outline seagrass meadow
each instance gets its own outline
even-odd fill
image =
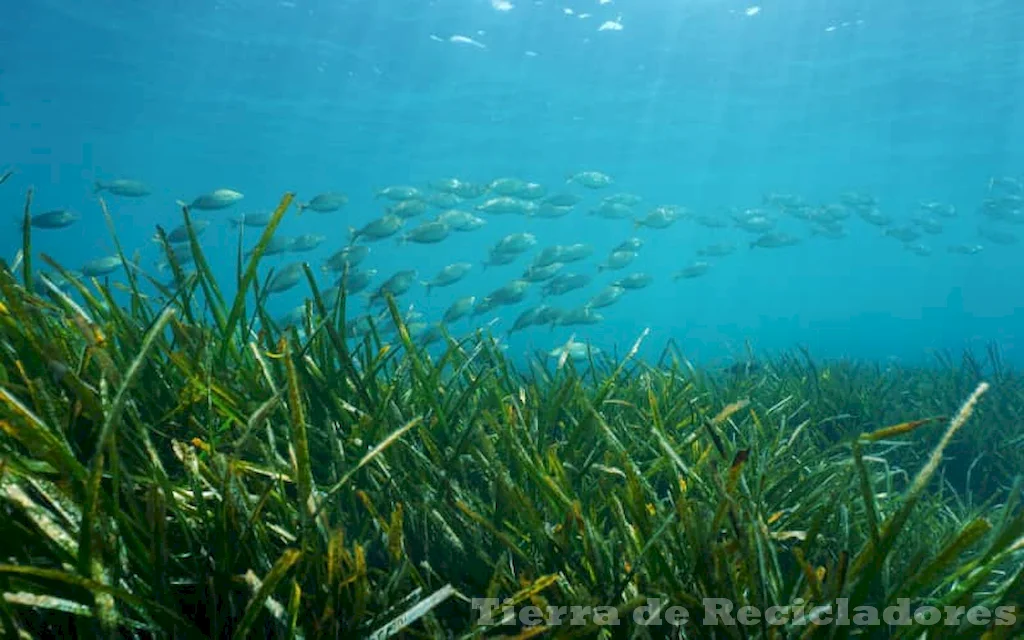
[[[345,296],[328,309],[307,266],[310,291],[303,328],[278,329],[265,312],[258,268],[263,250],[292,201],[285,196],[250,259],[240,260],[231,300],[208,270],[195,234],[190,238],[198,270],[187,276],[166,252],[179,284],[170,289],[136,268],[125,268],[128,293],[113,291],[104,281],[76,278],[46,256],[33,260],[30,225],[25,224],[23,261],[0,268],[0,623],[4,637],[152,638],[567,637],[642,638],[1019,638],[1024,564],[1024,510],[1021,506],[1023,376],[1001,363],[998,352],[942,356],[930,367],[907,368],[849,361],[817,361],[802,351],[757,360],[724,372],[696,368],[671,344],[655,362],[635,355],[514,366],[486,332],[446,336],[444,348],[428,351],[413,343],[393,299],[388,300],[398,337],[388,344],[375,329],[357,341],[344,336]],[[960,611],[943,624],[809,624],[817,608],[845,600],[850,610],[896,604]],[[783,621],[704,625],[701,613],[705,599],[726,599],[739,608],[794,607]],[[495,598],[515,614],[524,608],[591,607],[603,616],[541,616],[530,626],[521,617],[482,616],[473,599]],[[653,600],[690,610],[690,620],[677,626],[636,624],[634,616]],[[73,292],[34,287],[39,260],[70,279]],[[1007,614],[971,622],[972,607]]]

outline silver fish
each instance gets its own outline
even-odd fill
[[[472,270],[472,265],[467,262],[460,262],[447,265],[438,272],[432,280],[422,283],[426,288],[428,296],[433,288],[448,286],[461,280]]]
[[[266,285],[266,289],[268,293],[280,293],[289,290],[297,285],[304,275],[302,262],[295,262],[287,265],[276,271]]]
[[[368,223],[359,229],[351,228],[350,231],[351,240],[354,241],[359,238],[363,237],[369,240],[379,240],[395,234],[403,226],[404,222],[402,218],[392,215],[386,215]]]
[[[344,194],[335,192],[325,192],[317,195],[308,202],[298,204],[298,212],[300,213],[307,209],[320,213],[327,213],[336,211],[345,206],[348,202],[348,196]]]
[[[106,192],[116,196],[127,197],[144,197],[149,195],[153,192],[150,187],[141,181],[129,179],[114,179],[106,181],[97,180],[94,184],[94,193]]]
[[[242,193],[229,189],[218,189],[209,193],[198,196],[189,204],[182,201],[178,201],[179,206],[186,207],[190,209],[203,210],[217,210],[226,208],[231,206],[242,200],[244,197]]]

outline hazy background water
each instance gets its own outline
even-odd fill
[[[0,205],[11,217],[0,248],[9,257],[19,246],[16,222],[27,185],[36,185],[37,211],[69,205],[85,218],[66,232],[37,232],[37,246],[74,268],[112,248],[90,188],[95,177],[138,177],[157,189],[149,199],[112,204],[123,244],[155,259],[154,224],[177,225],[175,202],[221,186],[247,194],[238,210],[208,215],[212,220],[274,205],[286,189],[307,197],[323,190],[345,190],[353,200],[343,213],[287,220],[286,233],[323,232],[333,239],[311,258],[321,258],[347,241],[347,230],[381,214],[374,188],[451,176],[482,182],[510,174],[557,187],[569,172],[593,168],[615,176],[616,189],[644,195],[645,205],[677,203],[699,212],[758,205],[765,191],[783,191],[830,203],[845,189],[874,194],[890,216],[908,218],[921,200],[952,202],[961,211],[930,258],[914,256],[857,219],[843,242],[817,239],[789,249],[745,251],[717,260],[707,277],[672,284],[669,275],[692,260],[696,247],[726,236],[749,241],[742,232],[708,230],[685,221],[665,231],[642,230],[647,242],[635,267],[656,274],[655,285],[606,310],[603,325],[561,330],[535,329],[511,339],[511,352],[556,346],[574,332],[604,349],[628,347],[644,327],[652,327],[651,352],[672,336],[696,359],[725,357],[749,338],[757,348],[773,350],[806,343],[819,356],[918,359],[933,349],[956,349],[995,338],[1015,361],[1024,360],[1024,348],[1014,345],[1024,326],[1021,245],[991,246],[976,256],[949,255],[943,245],[976,241],[977,205],[985,196],[990,176],[1023,174],[1024,3],[1008,1],[800,1],[514,0],[508,11],[488,0],[179,1],[161,2],[35,0],[5,5],[0,26],[0,165],[17,166],[20,173],[0,188]],[[441,245],[398,248],[388,239],[367,263],[385,275],[412,264],[424,279],[449,261],[482,261],[487,246],[506,232],[529,230],[544,244],[582,241],[596,244],[595,263],[632,231],[628,222],[596,220],[577,213],[558,221],[490,218],[486,231],[453,237]],[[485,294],[521,273],[528,258],[512,266],[477,272],[451,290],[408,298],[435,319],[456,295]],[[236,237],[227,224],[217,224],[204,238],[225,278],[231,275]],[[282,312],[301,301],[298,289],[275,303]],[[453,34],[473,38],[485,47],[448,41]],[[622,30],[597,30],[609,19],[620,22]],[[509,327],[521,306],[503,314]],[[603,275],[589,293],[615,276]]]

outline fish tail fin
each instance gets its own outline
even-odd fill
[[[354,227],[349,227],[350,245],[355,243],[358,237],[358,230]]]
[[[176,204],[180,207],[184,209],[188,209],[190,208],[189,204],[182,200],[176,200]]]
[[[107,187],[101,180],[95,180],[93,186],[93,195],[97,194],[103,191]]]
[[[434,286],[430,283],[426,281],[421,281],[421,283],[426,289],[426,295],[429,296],[433,287]]]
[[[308,207],[308,203],[298,203],[297,206],[297,215],[302,215],[303,211]]]
[[[645,225],[643,223],[640,219],[634,219],[633,224],[633,229],[634,231],[638,230]]]

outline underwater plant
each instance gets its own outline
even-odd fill
[[[455,637],[665,637],[672,629],[636,624],[638,613],[662,615],[671,605],[702,612],[709,599],[764,610],[802,603],[786,622],[707,626],[697,614],[673,629],[679,638],[844,638],[862,632],[857,626],[808,624],[819,608],[845,601],[849,609],[910,604],[1018,613],[1024,582],[1024,511],[1021,507],[1020,403],[1024,382],[991,352],[987,365],[967,354],[959,365],[944,355],[939,368],[887,368],[847,361],[815,362],[805,351],[760,360],[757,366],[723,372],[697,368],[672,344],[651,364],[636,358],[640,341],[621,359],[602,354],[516,369],[486,331],[444,336],[440,353],[416,344],[393,298],[386,299],[397,338],[387,343],[375,324],[359,339],[347,335],[345,292],[328,307],[308,264],[302,267],[311,292],[299,327],[278,328],[265,308],[266,285],[258,276],[262,253],[294,200],[285,195],[249,258],[239,255],[233,298],[209,270],[187,209],[183,213],[197,271],[186,276],[160,230],[174,286],[159,282],[126,259],[114,236],[127,284],[126,301],[104,280],[76,276],[48,256],[41,259],[70,283],[70,294],[34,271],[30,224],[25,224],[21,265],[0,267],[0,511],[0,625],[6,637],[246,638]],[[955,624],[876,625],[867,637],[1018,638],[1022,623],[972,622],[962,611]],[[601,609],[601,616],[541,616],[533,626],[504,612]]]

